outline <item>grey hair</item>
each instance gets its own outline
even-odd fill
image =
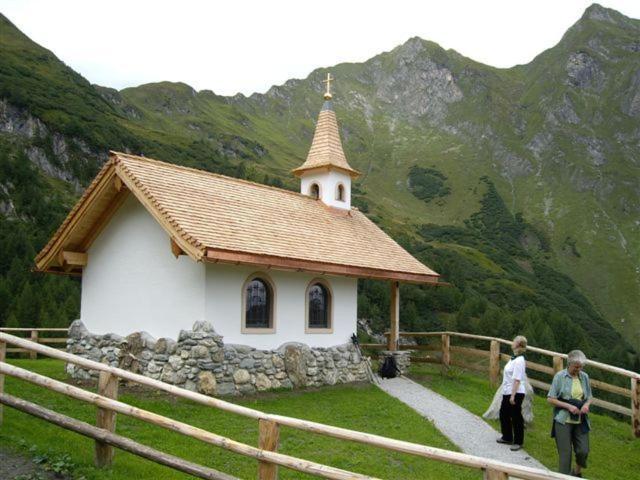
[[[516,344],[516,349],[515,347],[514,352],[516,355],[520,355],[525,353],[527,346],[527,342],[528,344],[526,337],[522,336],[523,335],[519,335],[514,338],[513,342]]]
[[[587,358],[585,354],[581,351],[579,350],[574,350],[570,352],[569,352],[567,356],[567,365],[578,364],[582,366],[586,365]]]

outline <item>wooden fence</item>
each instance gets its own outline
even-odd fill
[[[279,466],[330,479],[371,479],[372,477],[301,459],[278,452],[280,427],[285,426],[313,434],[317,434],[470,468],[482,471],[485,479],[502,480],[512,477],[528,480],[547,479],[568,479],[572,477],[547,471],[498,461],[309,421],[300,419],[266,413],[187,390],[121,369],[112,367],[4,333],[0,333],[0,408],[6,405],[96,440],[95,462],[98,467],[110,465],[113,460],[113,446],[200,478],[229,480],[234,477],[205,466],[198,465],[143,445],[115,433],[115,414],[127,415],[256,460],[259,480],[277,480]],[[259,435],[257,448],[127,404],[117,400],[119,379],[153,388],[207,406],[254,419],[258,422]],[[6,363],[4,355],[8,344],[13,345],[92,370],[99,372],[98,394],[91,392]],[[97,406],[97,425],[93,426],[51,411],[40,406],[4,393],[4,378],[5,374]],[[0,409],[0,425],[2,414]]]
[[[26,334],[25,338],[29,339],[33,342],[51,345],[59,345],[63,348],[66,348],[67,336],[68,328],[16,328],[0,327],[0,332],[15,334]],[[31,359],[37,359],[37,352],[28,350],[23,348],[7,348],[7,353],[28,353]],[[55,333],[57,337],[48,337],[48,333]],[[61,336],[63,331],[65,336]]]
[[[399,345],[400,349],[422,352],[426,355],[410,357],[413,362],[437,363],[447,367],[451,365],[488,374],[490,382],[494,387],[499,384],[500,362],[509,360],[511,356],[500,352],[500,345],[511,345],[512,341],[500,338],[455,332],[400,332],[399,337],[424,338],[436,339],[437,344],[432,343],[413,345]],[[597,369],[608,374],[626,378],[630,388],[626,388],[599,380],[591,379],[591,386],[596,390],[604,391],[614,394],[617,398],[624,397],[630,403],[629,407],[595,397],[592,404],[606,410],[630,417],[633,433],[636,438],[640,437],[640,373],[594,361],[588,359],[587,366]],[[527,369],[552,377],[556,373],[564,368],[565,354],[529,346],[526,351],[550,358],[550,366],[527,360]],[[451,338],[488,342],[488,349],[473,348],[451,344]],[[529,377],[530,385],[547,391],[551,388],[549,383]],[[361,348],[378,349],[388,349],[388,344],[362,344]],[[470,357],[484,359],[485,362],[471,363],[464,361]]]

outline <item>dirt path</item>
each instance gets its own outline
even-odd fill
[[[55,476],[53,473],[45,471],[41,466],[37,465],[27,456],[16,453],[4,447],[0,446],[0,479],[5,480],[13,480],[17,478],[28,480],[55,480],[63,480],[69,477],[65,477]]]

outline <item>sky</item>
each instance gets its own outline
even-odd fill
[[[151,1],[143,0],[56,0],[0,0],[0,11],[33,40],[52,51],[63,61],[91,82],[119,89],[157,81],[181,81],[199,90],[208,89],[222,95],[261,93],[292,78],[304,78],[315,69],[345,62],[362,62],[381,52],[390,50],[414,36],[437,42],[477,61],[498,67],[507,67],[528,62],[538,54],[554,45],[592,2],[579,0],[439,0],[367,0],[325,0],[313,2],[302,0]],[[602,0],[601,4],[634,18],[640,18],[640,0]]]

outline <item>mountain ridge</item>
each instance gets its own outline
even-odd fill
[[[354,187],[356,205],[415,251],[427,252],[437,244],[441,256],[456,255],[454,263],[461,265],[465,257],[488,268],[462,296],[482,295],[490,309],[509,306],[495,291],[544,288],[539,276],[543,264],[571,276],[616,329],[640,346],[640,286],[638,223],[640,186],[637,180],[640,133],[640,73],[636,31],[640,22],[594,4],[556,45],[536,56],[530,63],[502,69],[491,67],[417,37],[361,63],[345,63],[329,68],[336,79],[334,105],[340,120],[342,138],[350,163],[365,174]],[[22,158],[36,168],[35,174],[60,181],[46,194],[70,200],[98,169],[108,148],[139,153],[174,162],[297,190],[289,171],[303,162],[310,143],[327,68],[315,69],[306,79],[292,79],[263,93],[225,97],[208,90],[197,91],[181,82],[160,82],[116,90],[83,82],[56,63],[51,73],[36,62],[43,47],[20,46],[5,32],[0,38],[3,55],[0,66],[0,144],[5,144],[7,158]],[[492,237],[501,246],[498,253],[486,240],[494,233],[471,219],[487,204],[487,195],[497,196],[509,207],[499,210],[523,247]],[[425,223],[434,231],[456,227],[457,245],[422,233]],[[505,268],[514,275],[509,282],[488,277]],[[29,135],[16,135],[18,124],[37,123]],[[15,191],[0,192],[0,202],[14,201]],[[36,120],[16,120],[15,108]],[[565,313],[584,304],[577,299]],[[69,100],[60,105],[60,89]],[[35,69],[25,73],[25,61]],[[451,317],[443,313],[440,322]]]

